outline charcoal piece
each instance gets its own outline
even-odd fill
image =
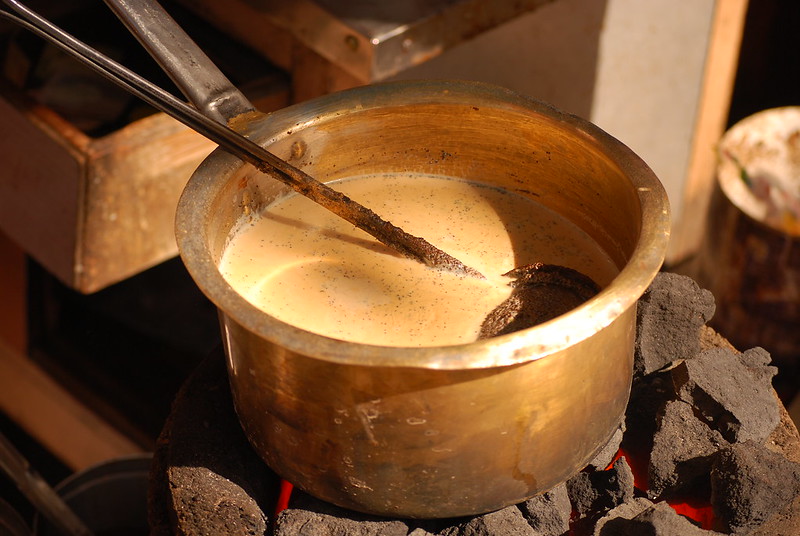
[[[346,509],[318,499],[296,488],[292,492],[288,507],[277,516],[274,531],[274,536],[295,536],[299,534],[306,534],[320,536],[344,534],[356,536],[406,536],[409,531],[408,525],[402,520],[390,519],[361,513]]]
[[[414,528],[409,527],[410,531],[407,536],[436,536],[437,533],[430,532],[424,528],[420,527]]]
[[[756,528],[749,531],[736,533],[736,536],[798,536],[800,533],[800,495],[779,511],[774,513],[767,521]]]
[[[653,498],[661,498],[684,492],[695,490],[700,486],[707,487],[714,455],[728,444],[719,432],[712,429],[695,415],[692,407],[684,401],[674,400],[666,403],[660,416],[659,425],[653,437],[653,442],[648,469],[648,497]]]
[[[565,483],[561,484],[547,492],[520,503],[518,507],[529,524],[534,529],[535,536],[560,536],[568,532],[572,508]]]
[[[439,534],[443,536],[541,536],[529,524],[517,506],[512,506],[486,514],[477,516],[458,524],[443,530]]]
[[[581,472],[569,479],[566,484],[572,507],[578,519],[585,519],[592,523],[605,511],[630,500],[634,495],[633,474],[625,458],[621,457],[608,471]]]
[[[758,346],[742,352],[741,359],[753,375],[759,381],[766,380],[771,382],[773,377],[778,373],[778,368],[771,365],[772,361],[772,356],[764,349]]]
[[[623,421],[606,444],[587,465],[586,470],[597,471],[601,471],[608,468],[618,453],[625,431],[625,422]]]
[[[593,504],[598,501],[599,491],[594,488],[590,472],[580,472],[569,479],[566,483],[569,497],[573,508],[579,517],[583,517],[591,514],[593,510]]]
[[[274,503],[279,479],[263,462],[250,446],[235,416],[221,348],[201,363],[176,396],[170,416],[160,436],[152,474],[153,488],[149,501],[149,518],[152,534],[264,534],[268,524],[267,514]]]
[[[668,400],[672,400],[675,396],[671,378],[668,372],[657,372],[636,380],[633,386],[625,417],[625,432],[622,442],[622,448],[635,460],[646,460],[649,453],[652,449],[653,437],[658,426],[658,418]]]
[[[672,378],[676,392],[681,399],[694,406],[704,420],[730,442],[740,442],[750,440],[763,441],[770,435],[780,420],[779,402],[772,389],[771,381],[776,372],[775,367],[768,366],[770,355],[761,349],[753,349],[740,354],[734,350],[713,348],[703,352],[695,358],[677,365],[672,371]]]
[[[698,527],[689,519],[679,514],[665,502],[659,502],[647,508],[630,520],[622,516],[607,520],[599,530],[595,532],[595,536],[711,536],[721,534],[715,531],[705,530]]]
[[[408,519],[404,520],[408,527],[409,531],[409,536],[439,536],[441,532],[449,529],[460,523],[464,522],[465,518],[442,518],[438,519]]]
[[[444,531],[464,522],[466,518],[441,518],[437,519],[406,519],[405,521],[409,529],[409,536],[438,536]]]
[[[750,441],[729,446],[722,451],[715,461],[711,475],[712,496],[711,500],[714,511],[716,529],[729,532],[745,531],[756,528],[795,499],[800,493],[800,464],[791,461],[781,454],[768,449],[759,443]]]
[[[274,536],[296,536],[300,534],[319,536],[332,536],[342,534],[353,536],[406,536],[409,528],[401,521],[394,520],[378,521],[370,521],[355,519],[300,509],[286,509],[279,514],[275,522]]]
[[[771,383],[773,377],[777,374],[778,370],[776,366],[771,366],[772,358],[769,352],[763,348],[759,347],[754,347],[745,351],[739,356],[741,361],[749,368],[751,373],[757,381],[766,381]]]
[[[659,273],[638,302],[637,315],[638,326],[635,349],[634,373],[637,378],[661,369],[674,361],[694,357],[700,350],[699,329],[714,315],[715,307],[713,295],[708,291],[700,288],[691,278],[671,273]]]
[[[603,532],[603,528],[608,522],[618,518],[628,520],[632,519],[655,504],[653,502],[643,497],[635,497],[630,500],[619,505],[607,511],[601,518],[597,520],[592,533],[593,536],[600,536]],[[609,532],[605,532],[606,536],[608,536]]]

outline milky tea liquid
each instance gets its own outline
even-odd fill
[[[586,233],[548,208],[528,198],[491,186],[443,176],[391,174],[348,178],[330,185],[411,234],[419,236],[487,276],[485,280],[429,268],[417,261],[401,257],[369,235],[297,193],[275,201],[254,222],[242,224],[225,250],[219,267],[224,277],[241,296],[272,316],[306,330],[338,339],[387,346],[434,346],[474,342],[485,316],[510,294],[508,280],[499,276],[517,266],[537,262],[557,264],[579,270],[604,287],[619,271],[612,261]]]

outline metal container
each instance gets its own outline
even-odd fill
[[[254,448],[277,473],[314,496],[347,508],[380,515],[425,518],[470,515],[494,510],[546,491],[580,470],[608,440],[624,415],[631,384],[636,302],[660,268],[668,239],[669,210],[665,192],[654,174],[633,152],[595,126],[543,104],[496,87],[466,82],[422,81],[361,87],[290,107],[246,123],[247,134],[279,156],[324,182],[363,173],[398,171],[439,174],[481,180],[539,200],[587,231],[618,265],[622,271],[599,295],[567,314],[539,326],[505,336],[457,346],[418,348],[380,347],[330,339],[281,322],[260,311],[235,292],[220,275],[216,265],[233,227],[243,218],[251,217],[286,190],[283,186],[221,150],[213,153],[192,176],[178,206],[176,229],[181,256],[197,284],[219,308],[231,384],[238,416]]]
[[[788,371],[800,368],[800,255],[800,107],[789,106],[764,110],[743,119],[731,127],[720,140],[716,182],[710,202],[705,233],[691,271],[698,282],[714,294],[718,306],[710,324],[739,348],[761,346],[770,351],[775,362]]]

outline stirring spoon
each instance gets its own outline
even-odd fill
[[[200,105],[207,115],[199,111],[67,33],[16,0],[2,0],[15,14],[0,9],[0,17],[20,25],[54,44],[124,89],[206,137],[236,156],[346,220],[404,256],[417,260],[429,266],[483,278],[482,274],[421,238],[409,234],[343,194],[314,179],[227,126],[224,108],[226,103],[233,102],[233,107],[239,106],[243,113],[257,114],[252,106],[241,106],[243,97],[237,97],[238,90],[228,83],[231,91]],[[156,2],[140,2],[135,5],[122,1],[109,3],[117,14],[128,14],[121,18],[129,27],[139,25],[147,34],[135,33],[141,40],[146,41],[148,36],[155,36],[153,29],[165,25],[172,39],[179,40],[183,44],[193,42]],[[158,15],[157,24],[148,30],[146,20],[139,17],[144,13]],[[198,96],[184,86],[189,98]]]

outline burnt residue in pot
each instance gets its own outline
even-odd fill
[[[576,270],[558,265],[537,263],[516,268],[503,275],[514,279],[510,284],[513,289],[512,294],[489,314],[483,322],[478,339],[484,339],[513,332],[540,324],[563,314],[580,305],[597,294],[600,288],[592,279]]]

